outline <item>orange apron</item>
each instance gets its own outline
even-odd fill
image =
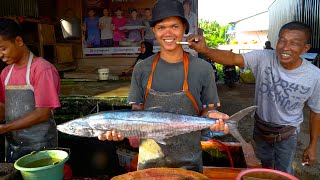
[[[164,140],[165,144],[161,144],[151,139],[140,140],[138,164],[138,169],[143,169],[157,167],[161,167],[182,168],[202,172],[202,153],[200,141],[201,131],[196,131],[166,139]],[[176,92],[159,92],[152,89],[152,84],[154,72],[160,55],[158,54],[155,58],[152,66],[152,70],[149,78],[144,97],[144,110],[151,110],[155,108],[160,111],[191,115],[200,115],[200,110],[194,98],[188,88],[188,67],[189,65],[188,54],[184,52],[183,58],[184,68],[184,81],[182,91]]]

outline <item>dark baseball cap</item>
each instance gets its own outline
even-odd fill
[[[187,20],[184,16],[184,12],[183,5],[180,1],[176,0],[158,0],[154,6],[152,12],[152,18],[151,27],[154,27],[157,21],[159,21],[165,18],[171,17],[175,16],[180,17],[187,26],[185,33],[186,34],[188,34],[189,30],[189,24]]]

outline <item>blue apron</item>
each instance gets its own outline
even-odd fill
[[[42,150],[48,148],[52,148],[57,147],[58,143],[57,136],[57,131],[55,122],[53,119],[53,112],[47,121],[41,123],[28,128],[13,131],[6,133],[6,162],[12,163],[21,157],[33,151]],[[8,83],[14,67],[13,64],[5,80],[5,89],[6,93],[5,98],[5,118],[6,124],[25,115],[35,110],[35,106],[34,89],[30,82],[30,72],[33,55],[30,51],[28,62],[26,74],[26,85],[8,85]]]

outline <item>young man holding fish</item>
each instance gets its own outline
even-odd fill
[[[6,151],[6,162],[12,163],[22,156],[34,151],[56,147],[58,145],[56,124],[53,118],[53,109],[60,106],[59,97],[60,79],[57,71],[52,64],[42,58],[34,56],[23,41],[22,29],[14,20],[8,19],[0,18],[0,58],[9,65],[1,71],[0,92],[0,119],[6,123],[0,125],[0,135],[5,133],[7,142]]]
[[[214,49],[207,47],[203,36],[195,35],[191,35],[187,39],[191,48],[205,55],[216,62],[228,65],[236,65],[245,70],[250,69],[255,74],[256,82],[255,99],[258,107],[255,116],[254,138],[258,157],[261,161],[264,168],[271,168],[293,174],[292,162],[294,158],[297,145],[297,137],[300,130],[300,125],[303,121],[303,108],[306,103],[310,109],[310,142],[303,155],[302,164],[314,164],[316,161],[317,144],[320,133],[320,70],[305,59],[299,56],[310,50],[311,27],[301,22],[295,21],[286,24],[281,28],[278,36],[278,40],[275,51],[271,50],[258,50],[243,54],[235,54],[229,51],[225,51]],[[196,43],[192,42],[196,38],[200,41]]]
[[[182,45],[177,43],[182,41],[183,35],[188,33],[189,27],[188,21],[184,18],[184,12],[182,3],[176,0],[158,0],[153,9],[152,20],[152,28],[156,38],[160,45],[160,52],[146,59],[142,62],[136,65],[133,72],[132,79],[128,101],[132,106],[132,110],[149,110],[191,115],[196,115],[218,119],[220,120],[213,121],[211,130],[228,132],[228,126],[222,121],[229,118],[226,114],[208,110],[213,110],[220,105],[212,69],[208,63],[190,55],[183,50]],[[139,148],[138,169],[143,169],[155,167],[179,167],[200,172],[202,172],[202,153],[200,141],[201,131],[196,131],[166,139],[164,139],[164,143],[159,143],[152,139],[141,140]],[[100,140],[112,140],[117,141],[125,138],[120,134],[108,131],[105,135],[98,136]],[[179,128],[179,123],[176,127]]]

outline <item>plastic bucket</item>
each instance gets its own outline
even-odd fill
[[[61,24],[62,33],[64,38],[80,38],[81,36],[81,24],[80,19],[74,18],[65,18],[60,20]]]
[[[108,80],[109,76],[109,68],[101,68],[99,69],[98,70],[99,76],[99,80]]]
[[[45,151],[34,152],[24,156],[20,158],[14,163],[14,167],[21,172],[22,176],[24,180],[62,180],[63,178],[64,163],[68,160],[69,156],[69,155],[66,151],[60,150],[43,150]]]
[[[299,179],[287,173],[276,170],[270,169],[260,168],[257,168],[253,169],[245,170],[239,173],[236,179],[237,180],[247,180],[264,179],[268,179],[285,180],[299,180]]]

